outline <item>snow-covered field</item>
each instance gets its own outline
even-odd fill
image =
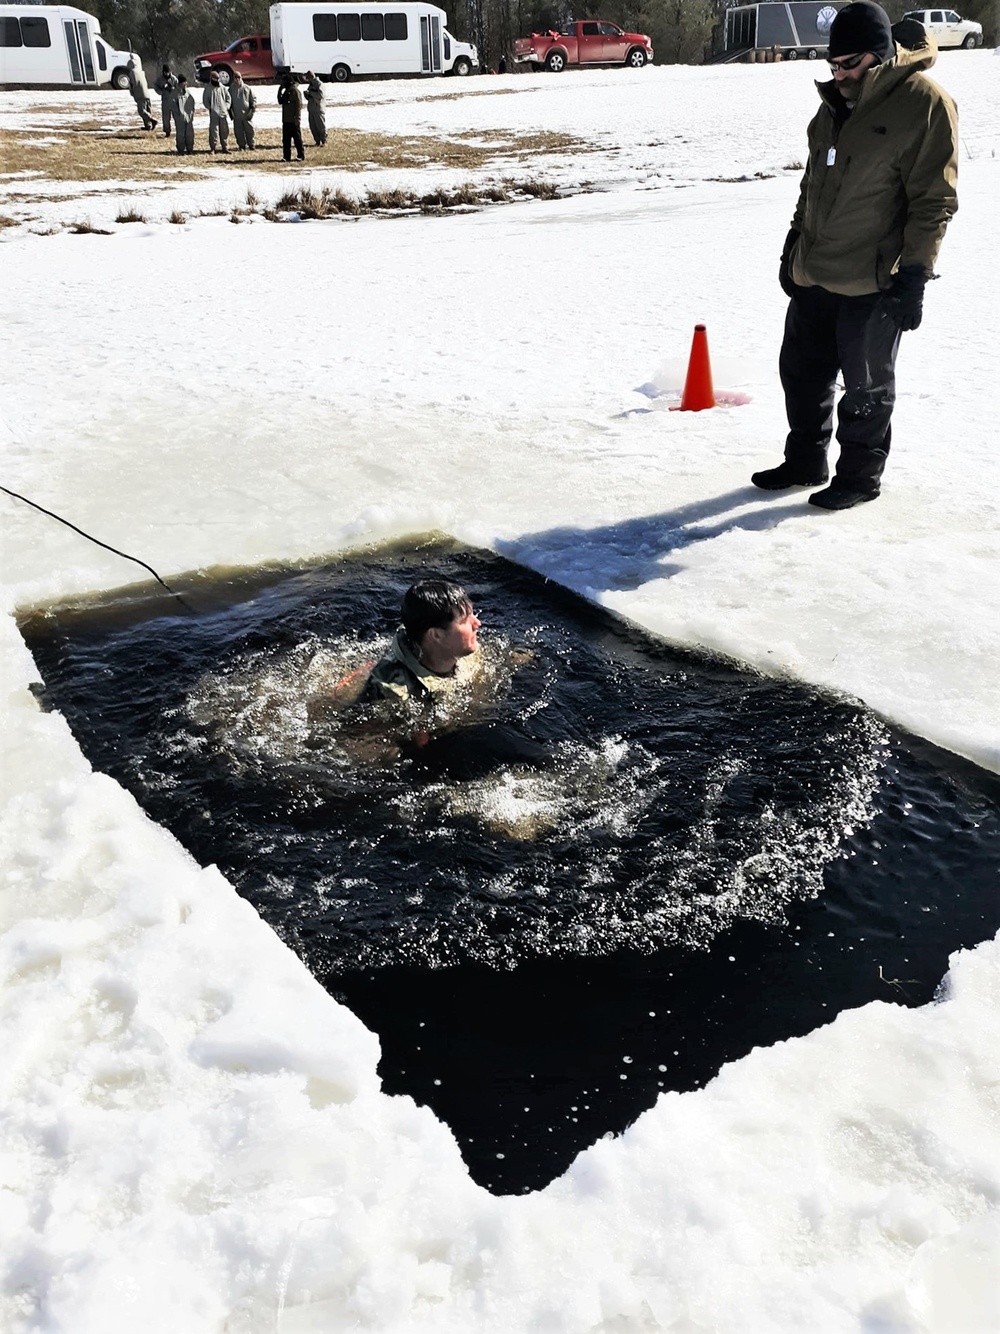
[[[0,232],[3,483],[169,576],[196,568],[303,558],[435,528],[500,550],[668,637],[863,698],[876,712],[1000,772],[997,390],[1000,61],[985,51],[944,55],[936,73],[962,114],[961,209],[948,234],[921,330],[903,338],[893,452],[879,502],[838,516],[748,487],[750,470],[779,461],[785,424],[775,368],[784,307],[774,270],[795,197],[815,71],[803,64],[354,85],[327,106],[329,123],[398,134],[562,130],[588,139],[592,151],[531,164],[532,173],[596,191],[450,217],[233,226],[224,216],[171,225],[165,218],[278,192],[275,180],[219,171],[135,188],[148,225],[114,225],[124,196],[85,186],[23,194],[33,178],[0,178],[0,212],[54,226],[88,216],[114,236]],[[755,1052],[696,1093],[666,1095],[621,1138],[595,1144],[561,1180],[531,1197],[497,1199],[470,1183],[450,1134],[426,1109],[379,1092],[376,1039],[328,996],[214,869],[200,867],[110,779],[91,771],[59,714],[41,714],[28,688],[37,675],[11,613],[44,600],[131,583],[136,568],[3,495],[3,517],[2,1024],[0,1179],[0,1329],[66,1334],[462,1331],[843,1331],[968,1334],[1000,1330],[1000,941],[957,955],[938,1004],[921,1010],[872,1004],[807,1037]],[[669,413],[696,320],[707,324],[718,384],[752,400],[703,414]],[[0,127],[53,132],[28,93],[0,93]],[[353,188],[420,181],[420,170],[335,177],[308,166],[292,180]],[[81,100],[80,116],[125,117],[110,93]],[[434,167],[428,185],[469,179]]]

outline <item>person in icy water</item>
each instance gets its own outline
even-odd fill
[[[391,729],[399,739],[401,714],[407,739],[401,741],[401,750],[424,772],[436,777],[468,779],[480,777],[504,764],[537,767],[548,759],[544,748],[509,725],[496,720],[482,720],[499,702],[475,687],[480,668],[478,634],[481,623],[464,588],[448,580],[424,579],[411,586],[403,597],[400,626],[385,657],[373,667],[358,702],[392,704]]]
[[[419,700],[453,688],[455,684],[468,678],[474,669],[472,660],[478,649],[478,633],[481,623],[465,590],[451,581],[428,579],[412,585],[404,596],[401,611],[401,624],[386,655],[372,670],[361,697],[365,701],[384,699],[400,701]]]

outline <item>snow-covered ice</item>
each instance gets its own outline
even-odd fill
[[[779,460],[784,427],[775,367],[784,305],[774,276],[816,93],[806,65],[598,72],[543,79],[353,85],[329,122],[398,133],[552,129],[589,139],[593,152],[558,158],[553,176],[596,191],[444,218],[234,226],[221,216],[168,225],[168,213],[278,189],[277,182],[216,173],[139,196],[151,221],[106,236],[2,232],[3,483],[170,576],[191,569],[304,559],[433,528],[502,551],[665,636],[861,698],[880,715],[1000,772],[997,388],[998,62],[986,51],[941,58],[936,76],[958,99],[962,117],[961,208],[947,235],[921,330],[903,339],[893,449],[879,502],[839,516],[749,488],[750,470]],[[697,1093],[666,1095],[620,1139],[600,1141],[545,1191],[497,1199],[470,1183],[450,1133],[428,1110],[379,1092],[376,1038],[323,991],[215,869],[200,867],[110,779],[89,769],[61,715],[40,712],[28,687],[38,676],[12,617],[16,608],[132,582],[136,569],[9,497],[3,507],[2,1010],[0,1182],[0,1327],[13,1333],[384,1331],[887,1331],[962,1334],[1000,1329],[1000,942],[957,954],[935,1006],[866,1005],[805,1038],[751,1053]],[[697,321],[705,321],[719,368],[751,402],[702,414],[669,413],[669,397]],[[27,93],[1,94],[0,126],[52,130]],[[68,188],[33,209],[49,225],[82,215]],[[87,195],[94,222],[114,220],[122,195]],[[357,187],[357,178],[314,172],[312,183]]]

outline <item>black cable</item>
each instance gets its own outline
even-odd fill
[[[194,610],[183,598],[180,594],[171,589],[150,565],[140,559],[119,550],[85,532],[74,524],[22,495],[0,485],[0,491],[27,504],[63,524],[93,543],[113,553],[139,565],[153,575],[154,579],[173,597],[177,599],[185,609],[194,614]]]

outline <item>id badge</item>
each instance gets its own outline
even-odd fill
[[[827,155],[826,164],[828,167],[832,167],[835,163],[836,159],[836,147],[829,147]]]

